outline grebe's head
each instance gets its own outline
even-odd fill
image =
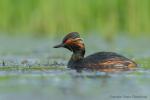
[[[61,44],[54,46],[54,48],[58,48],[62,47],[66,48],[71,51],[74,52],[78,51],[83,50],[85,49],[83,41],[80,37],[79,33],[77,32],[72,32],[68,34],[64,37],[64,38]]]

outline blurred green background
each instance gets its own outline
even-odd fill
[[[127,34],[130,36],[148,36],[150,32],[150,0],[0,0],[0,34],[4,34],[21,36],[25,35],[30,36],[50,36],[59,35],[73,31],[78,31],[78,32],[90,34],[91,33],[99,33],[103,35],[109,36],[113,36],[117,34]]]
[[[122,100],[140,100],[142,99],[149,100],[150,86],[150,46],[147,45],[150,43],[150,0],[0,0],[0,100],[68,100],[98,100],[101,98],[105,98],[102,100],[118,100],[121,98],[111,98],[114,96],[122,96]],[[86,56],[95,53],[93,52],[107,51],[116,52],[135,61],[139,65],[136,71],[124,73],[109,73],[86,71],[81,73],[77,73],[73,70],[68,70],[66,66],[71,55],[70,51],[63,49],[54,49],[53,46],[61,42],[63,37],[68,33],[74,31],[80,32],[84,40],[86,49]],[[133,96],[144,96],[147,98],[133,98]],[[128,96],[128,98],[123,98],[123,96]]]

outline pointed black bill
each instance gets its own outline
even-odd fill
[[[64,47],[64,44],[60,44],[55,46],[52,48],[57,48]]]

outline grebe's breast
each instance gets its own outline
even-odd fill
[[[86,68],[95,70],[106,71],[106,72],[119,71],[129,70],[135,68],[137,66],[135,62],[123,56],[113,52],[99,52],[97,53],[96,53],[86,57],[83,61],[82,64],[83,67]]]

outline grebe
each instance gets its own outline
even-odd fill
[[[54,48],[56,48],[63,47],[69,50],[73,53],[68,63],[68,68],[70,68],[78,70],[85,69],[89,69],[99,71],[109,72],[120,71],[125,71],[133,69],[137,67],[137,64],[133,61],[123,56],[113,52],[101,52],[95,53],[86,57],[84,57],[85,53],[85,48],[83,40],[80,37],[80,36],[78,32],[72,32],[68,34],[64,37],[64,38],[61,44],[54,46]]]

